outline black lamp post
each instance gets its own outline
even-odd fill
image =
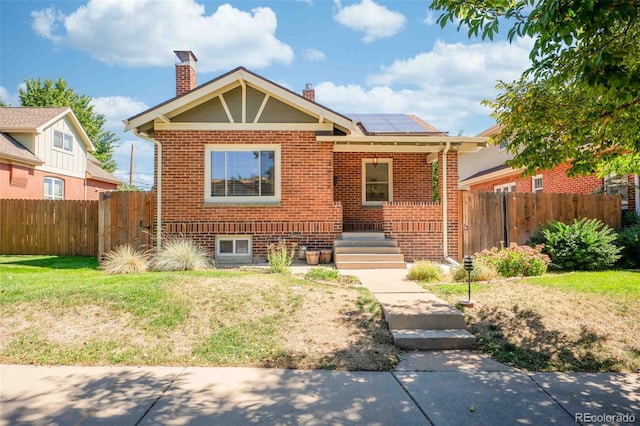
[[[468,273],[468,299],[460,301],[460,304],[467,307],[473,307],[475,303],[471,298],[471,273],[474,269],[473,260],[472,256],[466,255],[463,260],[463,267]]]

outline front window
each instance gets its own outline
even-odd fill
[[[280,192],[280,147],[276,145],[211,145],[206,148],[206,161],[205,170],[206,174],[205,197],[206,201],[224,202],[279,201]]]
[[[392,159],[383,159],[373,158],[371,159],[363,159],[363,205],[380,205],[386,201],[393,201],[392,168]]]
[[[60,179],[49,177],[44,177],[44,199],[49,200],[64,200],[64,181]]]

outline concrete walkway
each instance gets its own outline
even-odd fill
[[[516,424],[549,425],[597,424],[640,424],[640,374],[557,374],[547,373],[525,374],[471,352],[454,351],[450,352],[414,352],[407,355],[395,372],[349,372],[318,370],[287,370],[248,368],[116,367],[48,367],[0,365],[0,425],[187,425],[327,425],[511,425]]]

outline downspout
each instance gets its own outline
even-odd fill
[[[161,216],[162,205],[162,146],[160,142],[135,128],[133,130],[135,135],[154,144],[158,150],[157,164],[155,165],[157,172],[157,176],[156,199],[157,197],[156,220],[157,224],[156,229],[156,245],[159,250],[161,247],[162,225],[162,214]]]
[[[442,213],[443,221],[443,251],[444,259],[451,264],[457,267],[461,266],[455,260],[449,257],[448,248],[448,197],[447,174],[447,155],[450,149],[450,142],[447,140],[443,154],[441,167],[442,173],[442,201],[443,215]]]

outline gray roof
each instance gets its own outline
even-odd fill
[[[43,161],[21,144],[9,135],[4,133],[0,133],[0,158],[5,158],[17,161],[21,161],[28,164],[39,165],[43,163]]]
[[[69,107],[0,107],[0,130],[10,129],[16,131],[17,129],[32,130],[36,129],[47,123],[61,114],[71,110]]]
[[[110,173],[102,169],[100,161],[93,156],[88,154],[86,171],[87,177],[96,180],[117,184],[121,184],[124,182]]]

